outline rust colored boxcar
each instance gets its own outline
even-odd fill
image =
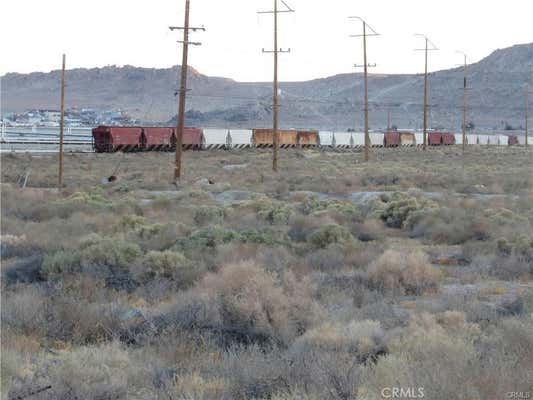
[[[438,146],[442,145],[443,141],[443,138],[441,133],[437,132],[429,132],[427,136],[428,145],[433,146]]]
[[[519,143],[518,137],[515,135],[509,135],[508,138],[508,145],[510,146],[514,145],[518,145]]]
[[[400,133],[396,132],[386,132],[384,135],[384,146],[387,147],[396,147],[400,146],[401,142],[400,137]]]
[[[416,142],[415,136],[414,133],[406,132],[400,132],[400,140],[401,146],[415,146]]]
[[[318,131],[298,131],[297,136],[297,141],[299,146],[304,147],[311,147],[318,146],[319,142],[319,135]]]
[[[172,142],[173,128],[167,127],[143,127],[142,144],[142,148],[147,151],[160,151],[169,150],[172,146]]]
[[[196,150],[200,149],[202,145],[203,131],[197,128],[189,128],[184,128],[184,132],[182,140],[182,148],[185,149],[196,149]],[[174,150],[176,147],[177,139],[176,134],[176,130],[174,127],[171,140],[171,146]]]
[[[142,134],[142,128],[138,127],[118,127],[100,126],[93,129],[94,147],[95,151],[100,153],[105,152],[113,152],[122,151],[126,152],[139,150],[141,148]]]
[[[455,138],[454,134],[450,133],[442,133],[442,144],[445,145],[454,145],[455,143]]]
[[[252,138],[254,146],[260,148],[273,147],[273,131],[270,129],[254,129]],[[278,130],[279,140],[279,147],[281,148],[294,147],[298,145],[298,132],[290,130]]]

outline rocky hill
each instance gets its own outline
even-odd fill
[[[161,69],[110,66],[103,68],[68,70],[67,105],[71,107],[123,109],[136,118],[146,121],[167,122],[175,115],[177,106],[175,94],[180,67]],[[483,129],[502,129],[506,124],[518,128],[524,124],[524,83],[533,81],[533,42],[495,51],[488,57],[469,67],[469,121]],[[282,127],[334,129],[360,128],[363,124],[362,110],[363,84],[362,74],[342,74],[326,78],[303,82],[285,82],[280,84],[281,102],[280,122]],[[189,74],[188,123],[201,126],[258,127],[271,125],[271,83],[243,83],[224,78],[205,76],[190,67]],[[371,128],[385,128],[389,111],[393,125],[408,128],[418,128],[421,124],[423,84],[423,75],[371,75],[369,85]],[[47,73],[7,74],[2,77],[2,102],[5,111],[20,111],[32,108],[58,108],[60,71]],[[461,123],[463,73],[462,68],[433,72],[430,77],[430,126],[457,129]]]

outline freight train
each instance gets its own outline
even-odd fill
[[[123,127],[101,126],[92,130],[94,150],[98,153],[152,151],[174,151],[177,144],[176,128],[171,127]],[[183,148],[193,150],[220,149],[260,148],[273,147],[273,131],[269,129],[211,129],[185,128],[182,143]],[[315,131],[299,130],[279,130],[278,141],[280,148],[322,148],[353,149],[365,146],[365,133],[349,132]],[[418,146],[423,145],[423,134],[404,131],[382,132],[373,132],[369,134],[370,146],[375,147],[395,147]],[[512,135],[487,135],[467,134],[466,139],[466,145],[493,145],[506,146],[523,144],[523,138]],[[431,131],[426,136],[427,146],[449,146],[464,143],[462,134]]]

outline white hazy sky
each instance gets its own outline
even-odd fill
[[[455,50],[462,50],[468,53],[472,61],[478,61],[496,49],[533,41],[533,0],[332,0],[287,0],[297,13],[280,15],[280,46],[292,48],[292,53],[280,57],[280,80],[305,80],[354,71],[353,64],[362,62],[362,40],[347,36],[361,32],[361,24],[347,19],[350,14],[362,17],[383,36],[369,39],[369,62],[379,64],[372,72],[387,73],[410,73],[423,71],[423,54],[412,50],[423,45],[423,40],[413,37],[414,33],[426,33],[441,50],[430,54],[430,69],[435,70],[453,67],[462,60]],[[67,68],[131,65],[145,67],[168,67],[181,62],[181,51],[176,42],[179,34],[168,31],[168,25],[183,25],[184,0],[2,0],[0,7],[0,75],[9,72],[49,71],[60,67],[61,53],[67,53]],[[272,17],[258,16],[255,12],[272,8],[273,0],[191,0],[191,21],[193,25],[205,25],[207,32],[193,34],[192,39],[202,41],[205,45],[191,48],[189,64],[206,75],[228,77],[241,81],[270,81],[272,73],[272,55],[261,55],[261,48],[271,49],[272,33]]]

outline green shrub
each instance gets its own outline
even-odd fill
[[[325,248],[333,244],[342,244],[350,242],[353,240],[353,236],[351,235],[350,231],[342,226],[334,224],[330,224],[319,228],[315,230],[310,234],[309,239],[310,243],[317,247],[321,248]]]
[[[361,210],[359,209],[353,204],[349,202],[337,200],[319,200],[315,197],[308,197],[303,200],[300,208],[305,215],[313,215],[311,214],[319,215],[324,212],[334,212],[339,214],[343,217],[352,218],[362,218]]]
[[[225,212],[224,208],[220,207],[204,206],[195,209],[194,214],[194,220],[198,225],[211,224],[218,224],[222,223],[225,217]]]
[[[422,197],[415,197],[399,194],[395,194],[389,198],[384,209],[380,214],[380,218],[390,227],[397,228],[402,228],[411,215],[424,209],[437,207],[436,203]]]
[[[176,282],[180,288],[188,287],[196,280],[203,271],[197,267],[181,253],[170,251],[149,251],[143,258],[141,264],[143,270],[139,273],[141,281],[145,283],[157,279],[166,279]]]
[[[45,256],[41,269],[41,276],[47,280],[53,279],[64,274],[77,272],[81,270],[81,255],[77,252],[60,251],[50,255]]]
[[[190,235],[178,239],[175,246],[177,250],[187,250],[199,248],[209,247],[213,248],[219,245],[238,240],[240,236],[236,231],[216,225],[193,231]]]
[[[102,237],[96,234],[91,234],[80,243],[80,252],[82,265],[104,265],[114,267],[126,268],[132,264],[135,260],[139,258],[141,254],[141,250],[137,244],[127,242],[111,237]]]
[[[266,196],[262,195],[256,197],[249,201],[244,202],[240,207],[252,209],[258,216],[262,220],[272,225],[287,225],[293,211],[291,206],[286,203],[272,199]]]
[[[122,218],[119,224],[119,229],[123,231],[133,231],[141,228],[147,225],[148,224],[146,218],[137,215],[131,214],[133,215],[127,215],[123,217]]]

